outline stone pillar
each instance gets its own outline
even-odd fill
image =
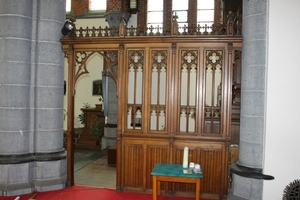
[[[118,100],[116,94],[117,90],[115,81],[110,77],[108,76],[107,78],[108,82],[107,86],[108,90],[108,110],[107,123],[104,128],[104,135],[102,138],[102,147],[100,148],[104,149],[107,148],[111,146],[116,146],[117,125],[118,113]]]
[[[0,146],[0,196],[8,196],[29,193],[36,191],[45,191],[65,188],[67,170],[66,169],[66,154],[63,148],[63,69],[63,55],[60,41],[62,28],[65,18],[65,1],[9,0],[1,0],[0,5],[0,50]]]
[[[249,1],[243,1],[243,44],[241,92],[241,104],[240,127],[239,161],[231,166],[231,171],[233,174],[233,181],[232,188],[228,196],[228,199],[258,199],[256,200],[262,199],[263,180],[270,180],[274,177],[262,174],[263,168],[264,141],[265,127],[265,116],[266,88],[265,81],[266,77],[267,57],[267,21],[268,17],[267,0],[253,0]]]
[[[117,125],[118,111],[118,102],[116,94],[117,90],[115,81],[110,77],[108,75],[107,89],[108,97],[107,95],[108,101],[108,110],[107,123],[104,128],[104,136],[102,137],[101,144],[101,148],[103,149],[107,148],[111,146],[116,146]],[[105,16],[110,28],[114,28],[113,27],[118,29],[120,24],[120,20],[124,17],[126,22],[127,23],[130,17],[130,13],[122,12],[110,12],[105,15]]]

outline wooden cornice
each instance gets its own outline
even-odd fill
[[[128,37],[120,38],[116,37],[96,38],[77,38],[73,39],[69,38],[63,38],[61,41],[62,45],[68,45],[66,46],[73,45],[79,45],[80,47],[84,47],[81,45],[88,45],[85,47],[92,46],[98,46],[104,44],[111,45],[110,47],[113,49],[118,47],[120,43],[121,44],[132,44],[155,43],[242,43],[242,36],[210,36],[194,37],[190,37],[180,36],[174,37],[168,36],[170,37]],[[109,49],[109,46],[104,47]]]

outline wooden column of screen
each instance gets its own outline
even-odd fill
[[[75,135],[74,126],[74,99],[75,91],[74,87],[75,83],[74,77],[75,71],[75,58],[73,45],[68,46],[68,94],[67,99],[68,97],[68,102],[67,109],[68,107],[67,114],[67,186],[71,186],[74,185],[74,133]]]
[[[123,100],[124,100],[126,93],[126,88],[125,79],[123,78],[118,78],[117,85],[118,108],[117,132],[117,159],[116,163],[117,167],[116,176],[116,189],[119,193],[123,188],[122,181],[123,172],[124,171],[120,170],[124,168],[120,167],[122,164],[122,157],[123,153],[122,144],[122,132],[125,124],[126,124],[125,120],[123,116],[120,112],[125,110],[125,105]],[[120,44],[119,46],[118,53],[118,77],[122,77],[125,73],[125,69],[126,65],[124,65],[126,59],[124,57],[124,45]],[[124,67],[119,67],[122,66]]]

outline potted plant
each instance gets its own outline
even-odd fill
[[[85,116],[83,112],[81,112],[78,116],[78,118],[81,124],[85,124]],[[83,106],[83,108],[90,108],[90,104],[88,103],[84,103]]]
[[[102,129],[101,124],[99,120],[100,119],[95,119],[93,123],[90,127],[90,134],[92,139],[93,137],[94,141],[94,145],[99,145],[99,140],[103,135],[103,127]]]

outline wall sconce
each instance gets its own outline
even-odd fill
[[[61,32],[64,36],[68,36],[73,34],[74,33],[75,25],[73,22],[67,21],[66,21],[61,31]]]
[[[129,10],[132,11],[137,11],[138,9],[138,0],[129,0]]]

